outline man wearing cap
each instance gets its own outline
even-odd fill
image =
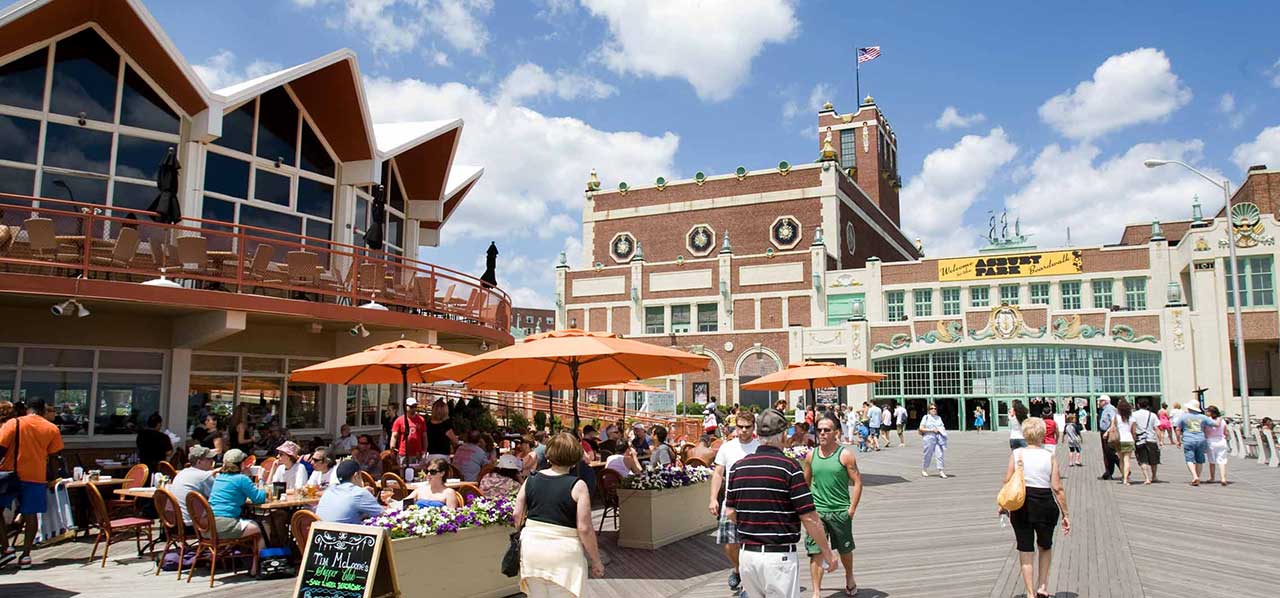
[[[381,514],[384,509],[372,495],[365,488],[355,485],[351,480],[360,468],[359,463],[347,458],[337,465],[336,474],[337,483],[329,487],[323,494],[316,508],[316,515],[323,521],[356,524],[360,524],[366,519]]]
[[[630,443],[632,447],[640,457],[647,457],[651,449],[650,443],[644,426],[640,421],[633,424],[633,430],[634,436]]]
[[[789,423],[782,412],[769,409],[756,418],[756,427],[762,441],[755,452],[740,459],[730,470],[725,507],[726,517],[735,523],[742,548],[739,567],[745,591],[750,598],[793,598],[799,595],[799,565],[796,549],[802,526],[817,545],[824,571],[834,571],[839,559],[831,549],[822,522],[817,514],[802,466],[782,452],[784,435]]]
[[[1181,434],[1181,442],[1185,461],[1189,471],[1193,477],[1191,485],[1197,487],[1200,483],[1201,465],[1206,462],[1207,441],[1204,432],[1205,428],[1215,425],[1212,419],[1204,415],[1198,400],[1193,399],[1185,405],[1187,411],[1179,419],[1176,425]]]
[[[1117,416],[1117,410],[1110,402],[1110,396],[1104,394],[1099,397],[1098,402],[1100,413],[1098,426],[1101,440],[1104,464],[1104,472],[1098,479],[1103,480],[1111,480],[1119,460],[1116,452],[1116,448],[1107,441],[1107,432]]]
[[[269,480],[273,483],[285,482],[287,490],[305,487],[309,475],[305,467],[300,460],[300,448],[294,441],[286,441],[277,447],[278,460]]]
[[[398,417],[392,422],[389,448],[403,458],[417,457],[423,454],[424,442],[425,420],[416,413],[417,400],[411,397],[406,402],[407,407],[406,414]]]
[[[197,444],[189,448],[188,455],[191,465],[179,471],[172,480],[170,488],[179,505],[184,523],[190,524],[191,520],[187,508],[186,500],[189,493],[195,492],[208,499],[212,490],[214,480],[212,471],[215,464],[213,450]]]

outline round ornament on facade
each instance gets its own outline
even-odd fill
[[[665,177],[660,176],[655,179],[655,185],[658,190],[664,190],[667,184]]]
[[[856,251],[856,231],[852,221],[846,223],[845,232],[845,242],[849,252],[852,256]]]
[[[740,166],[735,169],[735,173],[738,179],[741,180],[747,175],[747,170],[744,166]]]
[[[628,232],[615,234],[610,244],[610,253],[615,262],[622,263],[628,262],[635,255],[636,247],[636,242],[634,237]]]
[[[780,174],[784,176],[790,172],[791,166],[788,161],[784,160],[779,162],[778,167]]]
[[[688,232],[686,238],[686,244],[687,248],[692,255],[701,257],[710,254],[715,246],[715,231],[709,226],[702,223],[691,228]]]
[[[727,352],[732,352],[734,349],[734,345],[732,341],[726,341],[723,346],[723,350]]]
[[[802,233],[800,223],[793,216],[783,216],[776,219],[770,227],[770,239],[772,244],[780,250],[786,250],[794,248],[801,241]]]
[[[695,173],[694,178],[696,184],[700,185],[704,184],[706,180],[706,176],[704,172],[700,171]]]

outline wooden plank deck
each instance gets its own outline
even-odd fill
[[[1233,485],[1192,487],[1179,450],[1166,446],[1160,476],[1166,482],[1144,487],[1134,463],[1134,486],[1096,480],[1102,471],[1098,435],[1086,435],[1085,468],[1063,468],[1074,526],[1070,537],[1058,532],[1050,586],[1059,598],[1217,596],[1278,596],[1276,570],[1280,560],[1280,471],[1234,458],[1229,468]],[[861,598],[945,596],[977,598],[1023,596],[1012,530],[1000,527],[994,502],[1008,454],[1006,433],[952,433],[947,458],[949,479],[921,478],[919,436],[908,437],[909,446],[858,456],[868,485],[855,520],[855,563]],[[258,596],[287,596],[293,580],[257,582],[242,576],[222,576],[211,592],[199,573],[191,585],[174,581],[172,573],[154,577],[148,561],[135,559],[130,544],[117,545],[106,568],[85,564],[90,545],[79,541],[37,551],[37,568],[19,573],[12,565],[0,569],[0,594],[8,598],[75,596],[147,598],[185,596],[240,598],[247,590]],[[610,521],[599,538],[608,562],[606,578],[589,580],[590,597],[731,598],[726,585],[728,562],[709,534],[692,537],[654,552],[619,548]],[[842,596],[842,571],[824,579],[821,597]],[[407,596],[431,596],[430,588],[407,588]],[[806,572],[801,586],[810,587]]]

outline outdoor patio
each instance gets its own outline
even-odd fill
[[[1280,519],[1276,518],[1280,486],[1280,470],[1260,466],[1252,461],[1232,460],[1231,486],[1190,487],[1180,451],[1166,446],[1160,484],[1128,486],[1096,480],[1101,470],[1096,434],[1087,435],[1085,468],[1065,469],[1074,533],[1057,539],[1051,587],[1061,597],[1228,595],[1247,597],[1275,596],[1273,569],[1280,560]],[[1007,454],[1007,435],[1000,433],[952,433],[947,458],[949,479],[919,477],[919,436],[908,436],[909,446],[859,456],[867,486],[855,521],[856,563],[861,598],[925,596],[1022,596],[1011,529],[1000,527],[994,503]],[[150,560],[137,559],[130,544],[116,545],[106,569],[86,563],[91,543],[80,541],[37,551],[35,568],[20,572],[10,565],[0,571],[0,591],[6,598],[113,597],[235,596],[251,590],[257,596],[285,596],[291,592],[293,580],[251,581],[245,576],[220,573],[214,590],[200,572],[190,584],[175,582],[173,572],[154,577]],[[606,578],[589,581],[590,595],[605,598],[641,596],[726,598],[727,562],[708,535],[690,538],[655,552],[619,548],[609,522],[600,543],[608,561]],[[840,595],[841,573],[824,582],[824,595]],[[408,596],[428,596],[432,588],[402,588]]]

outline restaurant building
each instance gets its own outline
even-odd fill
[[[242,416],[253,426],[282,423],[297,437],[329,436],[345,422],[357,430],[379,431],[382,407],[397,401],[398,387],[298,384],[286,380],[293,369],[402,337],[469,352],[510,343],[510,301],[500,289],[486,287],[473,277],[414,259],[420,247],[437,246],[446,222],[482,174],[482,169],[453,163],[463,121],[373,124],[355,54],[345,50],[223,89],[209,90],[138,0],[26,0],[0,11],[0,210],[0,400],[43,398],[58,410],[57,422],[70,446],[86,449],[132,446],[139,423],[159,411],[172,431],[185,436],[199,414],[212,413],[225,425]],[[152,211],[167,171],[161,164],[171,150],[180,165],[173,188],[181,215],[167,219]]]
[[[971,429],[974,407],[983,406],[995,428],[1006,428],[1010,401],[1052,400],[1060,410],[1076,403],[1095,410],[1097,397],[1161,396],[1165,402],[1188,401],[1204,388],[1206,401],[1238,414],[1231,366],[1228,241],[1237,244],[1249,380],[1254,414],[1280,411],[1279,315],[1274,290],[1275,239],[1280,196],[1280,171],[1254,166],[1233,197],[1233,210],[1208,217],[1188,198],[1188,220],[1132,224],[1115,245],[1038,248],[1002,221],[992,220],[987,245],[975,255],[934,258],[903,236],[900,219],[911,219],[911,206],[898,203],[897,138],[879,106],[869,96],[854,113],[838,114],[829,102],[818,114],[819,157],[815,162],[717,175],[604,190],[592,175],[583,211],[584,268],[572,269],[563,258],[557,270],[557,325],[607,331],[710,356],[711,371],[654,381],[676,392],[678,402],[717,396],[721,402],[766,405],[773,394],[741,390],[740,385],[797,361],[822,360],[885,373],[883,382],[820,392],[820,400],[894,400],[906,405],[914,421],[928,402],[936,402],[950,429]]]

